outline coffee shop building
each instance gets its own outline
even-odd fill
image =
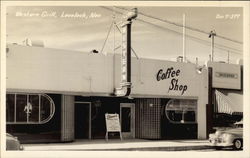
[[[7,132],[19,137],[22,142],[68,142],[80,139],[104,139],[106,132],[105,114],[119,114],[121,128],[121,132],[123,139],[154,139],[158,140],[163,139],[206,139],[208,134],[209,122],[211,114],[209,112],[209,91],[210,87],[208,71],[207,67],[200,67],[196,64],[183,62],[151,59],[135,58],[131,58],[131,83],[129,95],[125,96],[117,95],[116,90],[119,86],[123,76],[121,75],[122,68],[121,55],[94,53],[88,53],[31,46],[16,45],[11,44],[7,46],[7,54],[6,107],[6,126]],[[110,139],[119,139],[119,132],[112,132],[108,134]]]

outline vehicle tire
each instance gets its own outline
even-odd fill
[[[216,151],[217,150],[221,150],[223,148],[220,146],[215,146]]]
[[[233,144],[233,148],[234,150],[238,150],[242,149],[243,145],[243,140],[239,139],[235,139],[237,140],[234,140]]]

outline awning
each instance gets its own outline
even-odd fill
[[[215,112],[219,113],[234,114],[242,114],[243,112],[243,96],[242,92],[236,91],[230,91],[226,90],[222,91],[215,90]]]

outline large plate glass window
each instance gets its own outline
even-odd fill
[[[172,123],[196,123],[197,109],[197,101],[195,100],[174,99],[173,99],[170,99],[165,107],[165,113],[168,120]]]
[[[43,124],[47,122],[53,117],[55,110],[55,105],[53,101],[48,95],[44,94],[24,94],[14,93],[12,94],[8,93],[6,97],[6,116],[7,124]]]
[[[14,105],[15,105],[15,95],[13,94],[9,94],[8,96],[7,94],[6,101],[6,117],[7,115],[6,120],[8,122],[14,122],[16,116],[15,113],[16,113]]]

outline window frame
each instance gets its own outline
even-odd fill
[[[8,94],[9,95],[14,95],[14,118],[13,122],[9,121],[8,122],[6,118],[6,124],[44,124],[48,122],[53,118],[55,111],[55,104],[52,98],[46,94],[36,93],[6,93],[6,98]],[[29,114],[26,114],[27,119],[25,120],[27,121],[17,121],[17,95],[25,95],[27,96],[26,103],[27,105],[29,102],[30,95],[31,96],[35,96],[37,95],[39,99],[38,108],[39,106],[38,115],[38,121],[30,121],[28,116],[27,115]],[[46,98],[49,101],[50,105],[50,116],[43,120],[41,120],[41,101],[42,97]],[[6,115],[7,117],[7,112]],[[7,104],[6,105],[7,107]]]
[[[197,100],[187,99],[170,99],[165,106],[165,115],[167,119],[168,119],[170,123],[177,124],[197,124],[197,109],[198,107]],[[181,101],[186,100],[191,100],[196,102],[196,106],[195,104],[196,107],[194,109],[190,109],[184,110],[183,106],[182,106],[180,102],[180,108],[176,107],[174,108],[168,109],[168,106],[176,100],[183,100]],[[180,121],[173,121],[173,120],[169,118],[168,113],[168,111],[182,111],[182,120]],[[191,111],[195,113],[195,121],[185,121],[185,113]],[[184,120],[183,122],[181,121]]]

